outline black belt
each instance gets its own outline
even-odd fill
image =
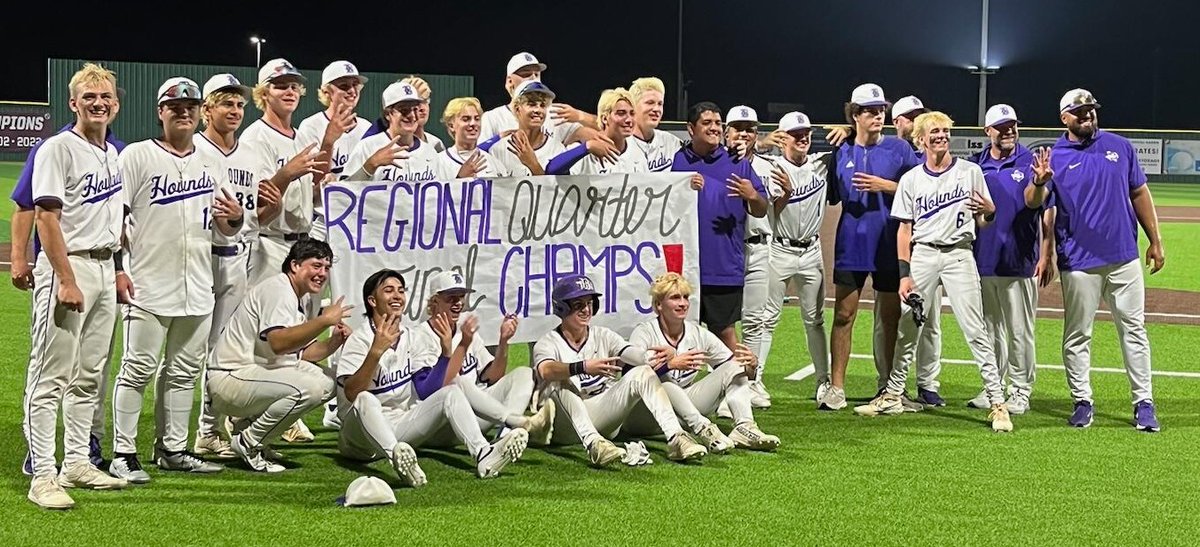
[[[940,250],[945,251],[962,248],[966,248],[962,243],[948,244],[944,245],[940,244],[926,243],[923,242],[919,244]]]
[[[766,242],[769,240],[767,236],[761,235],[756,235],[745,239],[745,244],[758,244]]]
[[[105,261],[111,259],[114,253],[111,249],[93,249],[89,250],[83,250],[70,252],[69,255],[93,259],[94,260]]]
[[[774,241],[785,246],[793,247],[802,249],[806,249],[812,246],[817,240],[819,236],[815,235],[803,240],[798,240],[779,237],[774,237]]]
[[[297,241],[306,240],[310,238],[309,234],[305,233],[288,233],[283,235],[269,234],[264,234],[268,237],[277,238],[281,238],[285,241],[289,241],[293,242]]]
[[[233,257],[239,254],[239,246],[221,246],[213,245],[211,248],[211,254],[216,256],[225,257]]]

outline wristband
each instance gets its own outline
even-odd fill
[[[1051,181],[1052,183],[1052,178],[1045,180],[1047,181],[1041,184],[1037,184],[1036,177],[1035,178],[1032,184],[1036,187],[1040,188],[1044,187],[1050,183]]]
[[[584,361],[576,361],[568,364],[569,370],[569,374],[572,376],[577,376],[585,373]]]
[[[909,261],[905,260],[899,260],[898,266],[900,278],[911,277],[911,266]]]
[[[113,253],[113,258],[114,268],[116,272],[124,272],[123,257],[123,251],[117,251]]]

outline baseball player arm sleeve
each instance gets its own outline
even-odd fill
[[[486,152],[490,152],[490,150],[501,138],[500,134],[496,134],[481,142],[477,144],[478,148]]]
[[[570,174],[570,169],[573,166],[587,155],[588,151],[586,146],[577,143],[573,145],[565,151],[552,158],[548,163],[545,169],[545,174],[550,175],[565,175]]]
[[[64,200],[67,156],[63,153],[56,153],[57,146],[36,155],[32,179],[33,201],[36,207],[36,225],[43,248],[55,274],[62,283],[74,284],[76,279],[67,257],[68,252],[59,221]]]

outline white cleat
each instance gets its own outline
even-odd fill
[[[766,409],[771,407],[771,397],[761,382],[753,382],[750,384],[751,394],[751,407],[755,409]]]
[[[735,445],[740,448],[755,450],[773,451],[779,447],[781,440],[776,436],[766,434],[760,430],[755,422],[746,422],[735,427],[730,436]]]
[[[705,447],[696,442],[692,437],[685,432],[680,432],[670,439],[668,443],[668,459],[675,461],[681,461],[698,460],[704,457],[708,453]]]
[[[175,471],[182,471],[201,474],[216,473],[220,472],[224,470],[223,466],[212,462],[208,462],[186,451],[171,453],[164,451],[156,458],[156,463],[160,470]]]
[[[1014,428],[1008,410],[1003,403],[992,405],[989,417],[994,432],[1011,432]]]
[[[529,439],[529,443],[540,446],[544,446],[549,444],[552,436],[556,410],[555,404],[552,399],[547,399],[543,403],[538,412],[527,418],[525,428],[528,434]]]
[[[484,449],[478,457],[477,473],[479,477],[485,479],[499,476],[504,467],[520,458],[528,444],[528,432],[520,428],[516,428]]]
[[[393,467],[401,479],[407,484],[415,488],[426,485],[428,481],[425,474],[419,465],[416,453],[412,447],[406,443],[402,442],[398,442],[392,450],[391,461]]]
[[[846,407],[847,403],[844,390],[831,384],[826,391],[823,398],[818,401],[818,410],[828,410],[833,411],[840,410]]]
[[[75,502],[64,489],[54,475],[34,476],[27,497],[30,501],[45,509],[69,509],[73,507]]]
[[[903,413],[904,409],[900,396],[884,393],[871,401],[867,404],[854,407],[854,413],[864,416],[893,415]]]
[[[216,434],[204,436],[197,436],[194,444],[194,448],[193,452],[198,455],[208,455],[216,458],[225,459],[237,458],[237,454],[233,450],[229,442],[225,440]]]
[[[151,479],[150,475],[145,471],[136,455],[132,454],[115,454],[113,460],[109,463],[108,472],[111,476],[126,480],[130,483],[135,484],[142,484],[149,483]]]
[[[89,462],[80,462],[63,468],[58,477],[58,484],[64,488],[83,488],[97,490],[112,490],[125,488],[130,484],[127,480],[111,476],[101,471]]]
[[[626,455],[626,451],[618,447],[610,441],[604,438],[600,438],[587,447],[590,463],[596,467],[604,467],[616,461],[623,459]]]
[[[727,436],[714,424],[710,422],[707,426],[703,427],[697,434],[700,438],[704,440],[708,452],[712,453],[723,454],[729,452],[734,446],[734,442]]]
[[[314,441],[315,437],[303,421],[302,419],[298,419],[288,430],[286,430],[281,437],[283,441],[290,443],[306,443]]]
[[[231,445],[233,449],[242,460],[254,471],[270,473],[277,473],[286,471],[286,467],[282,465],[267,459],[264,455],[264,451],[246,446],[245,442],[240,434],[233,437],[231,441]]]
[[[986,391],[981,391],[978,395],[966,403],[968,407],[980,409],[990,409],[992,405]]]

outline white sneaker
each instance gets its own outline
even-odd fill
[[[1010,417],[1009,412],[1004,404],[1000,403],[992,406],[989,418],[991,420],[993,432],[1011,432],[1013,429],[1013,424]]]
[[[772,399],[771,395],[766,389],[764,384],[761,379],[757,380],[758,381],[751,382],[750,386],[753,393],[764,398],[769,401]]]
[[[871,401],[867,404],[854,407],[854,413],[865,416],[890,415],[900,414],[904,412],[902,402],[900,396],[884,393]]]
[[[150,482],[151,478],[141,465],[136,455],[132,454],[125,455],[115,454],[113,460],[109,463],[108,473],[112,476],[117,478],[124,479],[133,484],[144,484]]]
[[[771,407],[771,399],[769,394],[761,383],[757,382],[753,382],[750,384],[751,394],[751,407],[754,409],[767,409]]]
[[[341,423],[337,408],[336,399],[324,405],[325,410],[323,415],[322,424],[324,427],[336,430],[340,430]]]
[[[305,443],[315,441],[315,437],[309,429],[304,423],[302,419],[298,419],[288,430],[286,430],[281,437],[283,441],[290,443]]]
[[[827,381],[817,384],[814,400],[820,402],[825,396],[831,386],[831,383]]]
[[[122,478],[113,477],[101,471],[89,462],[80,462],[63,468],[58,477],[58,484],[64,488],[84,488],[98,490],[109,490],[122,489],[128,486],[129,482]]]
[[[156,463],[161,470],[176,471],[183,471],[193,473],[216,473],[224,470],[224,467],[215,463],[206,461],[186,451],[174,453],[168,453],[164,451],[156,458]]]
[[[30,501],[45,509],[69,509],[73,507],[75,502],[62,487],[54,475],[44,475],[42,476],[35,476],[32,480],[27,497]]]
[[[1027,396],[1020,394],[1015,394],[1010,396],[1006,404],[1009,414],[1014,415],[1021,415],[1028,411],[1029,407],[1029,400]]]
[[[707,450],[693,439],[685,432],[680,432],[670,439],[668,443],[668,459],[675,461],[680,461],[697,460],[702,458],[707,454]]]
[[[734,446],[733,441],[728,437],[714,424],[710,422],[707,426],[703,427],[697,434],[705,443],[708,451],[711,453],[723,454],[731,450]]]
[[[254,471],[270,473],[277,473],[285,471],[287,468],[282,465],[265,458],[262,449],[253,449],[245,445],[242,435],[238,434],[231,439],[231,445],[233,449],[242,460]]]
[[[623,459],[626,455],[626,451],[618,447],[610,441],[603,438],[599,438],[587,447],[591,464],[596,467],[604,467],[615,461]]]
[[[735,427],[730,436],[737,447],[755,450],[759,450],[774,451],[780,444],[780,439],[776,436],[766,434],[759,429],[755,422],[746,422]]]
[[[514,428],[507,434],[487,447],[477,456],[478,460],[477,471],[478,476],[483,479],[497,477],[505,466],[519,459],[528,445],[528,432],[521,428]]]
[[[844,390],[831,384],[826,391],[823,398],[818,403],[818,410],[829,410],[834,411],[842,409],[846,407],[847,403]]]
[[[980,409],[991,409],[991,403],[986,391],[981,391],[977,396],[966,403],[968,407]]]
[[[719,418],[732,419],[732,413],[729,407],[727,399],[722,399],[717,410],[717,415]]]
[[[215,434],[204,436],[198,435],[195,440],[193,450],[196,455],[210,455],[217,458],[224,459],[229,459],[236,458],[237,454],[233,450],[229,442]]]
[[[525,427],[529,438],[530,443],[540,446],[548,445],[551,439],[556,412],[556,406],[552,399],[547,399],[543,403],[538,412],[533,415],[528,417]]]
[[[407,484],[415,488],[423,486],[428,482],[425,474],[419,465],[416,453],[412,447],[406,443],[402,442],[398,442],[392,450],[391,461],[393,467],[401,479]]]

